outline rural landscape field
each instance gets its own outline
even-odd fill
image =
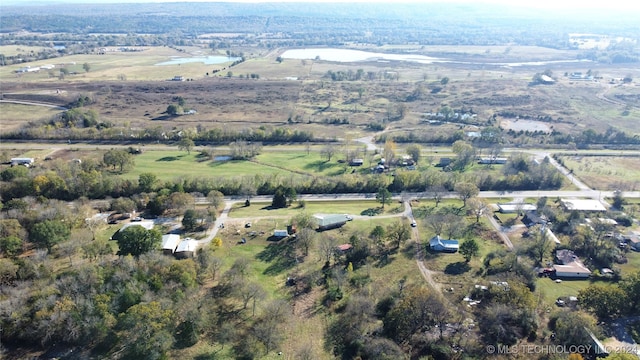
[[[640,353],[640,65],[638,12],[582,8],[554,10],[492,4],[228,3],[0,4],[0,359],[637,359]]]

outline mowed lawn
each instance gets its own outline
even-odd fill
[[[139,155],[135,155],[135,167],[130,171],[123,174],[123,178],[128,179],[138,179],[139,175],[145,173],[154,173],[161,181],[169,181],[177,178],[188,177],[210,176],[215,177],[231,177],[255,174],[267,175],[276,174],[283,174],[283,170],[281,169],[248,161],[218,161],[206,160],[202,161],[199,157],[199,153],[192,151],[190,155],[183,151],[147,151]]]
[[[333,176],[351,172],[353,168],[360,170],[360,168],[351,167],[344,163],[338,163],[337,160],[345,158],[342,153],[337,153],[332,157],[331,162],[322,157],[317,148],[308,153],[305,151],[274,151],[264,152],[256,157],[256,161],[262,164],[267,164],[297,172],[312,175]]]
[[[228,217],[235,218],[262,217],[281,216],[293,216],[302,213],[317,214],[315,213],[336,214],[344,214],[359,215],[366,210],[380,207],[380,203],[374,200],[362,200],[358,201],[306,201],[304,209],[294,204],[288,208],[276,209],[272,209],[269,202],[252,202],[250,207],[245,207],[243,203],[236,203],[232,208]],[[390,205],[385,206],[384,212],[379,215],[392,215],[401,213],[404,209],[401,204],[394,203]]]

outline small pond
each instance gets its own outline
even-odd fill
[[[232,159],[232,157],[227,155],[217,155],[219,156],[214,156],[213,160],[216,161],[228,161]]]

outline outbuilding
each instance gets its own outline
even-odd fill
[[[274,230],[274,232],[273,236],[277,238],[284,238],[289,236],[289,234],[287,230]]]
[[[35,160],[34,158],[11,158],[10,162],[11,166],[19,165],[23,165],[27,167],[28,167],[34,164]]]
[[[537,208],[535,204],[526,203],[520,202],[514,203],[507,203],[497,204],[500,213],[511,213],[522,212],[535,211]]]
[[[561,203],[565,210],[570,211],[598,212],[604,212],[607,210],[603,204],[599,200],[587,199],[561,199]]]
[[[174,253],[178,245],[181,241],[181,239],[180,235],[176,234],[167,234],[162,236],[162,243],[161,247],[163,252],[163,254],[170,255]]]
[[[191,238],[186,238],[180,242],[177,247],[174,253],[174,256],[179,259],[183,259],[187,258],[194,257],[198,247],[198,242]]]
[[[349,221],[349,216],[345,214],[317,214],[313,216],[320,231],[325,230],[341,227]]]

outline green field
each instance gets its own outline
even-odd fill
[[[232,177],[258,173],[262,175],[282,174],[287,172],[281,169],[264,165],[257,164],[250,161],[210,161],[212,160],[199,161],[199,154],[193,150],[190,155],[183,151],[147,151],[135,157],[135,167],[132,171],[127,172],[122,175],[125,179],[138,179],[139,175],[143,173],[155,173],[162,181],[170,181],[178,178],[194,176]]]
[[[295,202],[289,208],[275,209],[270,209],[271,202],[252,202],[250,207],[245,207],[243,202],[234,204],[228,216],[234,218],[269,217],[274,217],[293,216],[300,213],[306,213],[313,214],[317,213],[334,214],[342,214],[361,215],[362,212],[368,209],[379,208],[381,204],[373,200],[349,201],[306,201],[304,208],[297,206]],[[401,204],[396,203],[385,206],[385,211],[380,215],[392,215],[401,213],[404,210]]]
[[[541,294],[547,303],[550,304],[554,303],[559,297],[573,296],[577,296],[579,291],[587,287],[593,283],[588,280],[564,280],[560,283],[556,283],[554,280],[544,277],[538,279],[536,283],[536,291]],[[602,282],[599,284],[607,284],[606,282]]]
[[[21,127],[29,122],[46,121],[50,119],[61,112],[59,109],[50,107],[27,105],[1,102],[0,105],[0,128],[2,132],[7,132],[19,129]]]

